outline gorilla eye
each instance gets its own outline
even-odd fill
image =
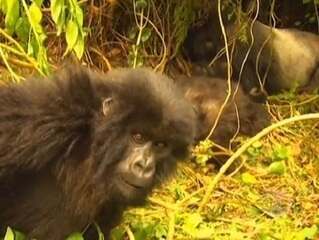
[[[134,133],[133,135],[132,133],[132,138],[135,143],[140,144],[144,143],[146,142],[146,138],[140,133]]]

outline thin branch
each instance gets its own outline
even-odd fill
[[[255,142],[265,136],[269,133],[275,129],[294,122],[298,121],[315,119],[319,119],[319,113],[313,113],[309,114],[306,114],[285,119],[276,123],[275,123],[264,129],[256,135],[243,144],[227,161],[220,169],[218,173],[215,177],[206,188],[207,189],[203,199],[199,207],[199,211],[202,211],[204,207],[208,202],[215,187],[221,178],[227,170],[237,158],[247,150],[249,146],[250,146]]]

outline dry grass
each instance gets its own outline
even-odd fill
[[[160,189],[157,189],[149,199],[148,204],[145,208],[131,210],[126,213],[126,217],[123,224],[126,230],[131,229],[136,235],[135,239],[160,239],[160,233],[164,239],[305,239],[316,239],[318,232],[319,216],[318,212],[319,196],[319,171],[319,148],[318,139],[319,135],[318,120],[298,121],[276,129],[249,147],[246,152],[237,159],[238,163],[233,172],[222,176],[204,206],[202,206],[204,196],[216,175],[216,171],[212,171],[209,167],[203,168],[190,161],[181,165],[175,178]],[[310,110],[315,112],[319,110],[319,96],[308,97],[302,101],[287,105],[270,106],[274,117],[273,121],[299,115]]]

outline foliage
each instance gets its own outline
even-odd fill
[[[16,50],[6,46],[6,49],[14,53],[23,54],[32,64],[36,64],[39,71],[44,74],[48,74],[49,70],[47,47],[47,36],[45,28],[43,26],[42,0],[31,1],[31,3],[25,1],[27,0],[0,0],[0,10],[5,16],[4,26],[7,34],[14,37],[16,36],[23,48],[25,52],[21,52],[18,45]],[[82,58],[84,51],[84,41],[86,33],[83,26],[84,19],[83,12],[77,0],[51,0],[51,12],[52,18],[56,25],[57,29],[57,37],[64,31],[67,45],[64,56],[72,50],[78,58]],[[35,57],[36,63],[29,59],[29,57]],[[11,41],[13,40],[7,37]]]
[[[214,155],[213,149],[211,148],[215,145],[214,144],[211,140],[207,139],[203,141],[202,141],[198,144],[197,144],[193,150],[193,154],[195,158],[196,163],[197,163],[202,166],[206,165],[207,161],[213,157]]]
[[[181,2],[176,2],[176,5],[174,9],[173,22],[174,28],[175,44],[176,42],[175,52],[171,55],[175,56],[179,50],[187,35],[188,30],[191,25],[194,21],[195,17],[194,7],[195,3],[194,0],[185,0]]]
[[[24,235],[18,231],[14,230],[9,227],[7,227],[7,230],[3,240],[26,240],[26,239],[25,235]]]
[[[20,0],[0,0],[0,7],[1,11],[5,14],[5,23],[6,31],[11,35],[16,34],[21,42],[27,50],[27,54],[36,58],[38,64],[42,72],[48,73],[48,69],[47,54],[46,49],[44,45],[44,41],[46,40],[46,35],[41,24],[42,18],[42,13],[40,7],[42,3],[42,0],[34,1],[28,6],[25,0],[21,0],[22,6],[20,6]]]
[[[144,12],[150,4],[149,1],[143,0],[137,0],[133,3],[135,7],[134,9],[134,13],[138,23],[131,28],[129,34],[128,33],[129,38],[135,42],[136,43],[131,46],[128,57],[128,65],[134,68],[137,67],[140,67],[144,65],[144,61],[143,54],[141,54],[142,46],[145,43],[149,40],[152,34],[152,30],[148,26],[148,21],[144,19]]]
[[[86,34],[83,27],[83,20],[84,22],[83,12],[77,0],[52,0],[50,10],[51,8],[51,14],[52,18],[56,25],[57,29],[57,33],[58,37],[62,32],[65,32],[65,36],[67,44],[67,48],[65,54],[70,51],[74,51],[76,55],[80,60],[84,52],[84,39]]]
[[[77,233],[72,233],[72,234],[68,236],[66,240],[84,240],[84,238],[81,233],[75,232]]]

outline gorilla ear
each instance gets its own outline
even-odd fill
[[[108,116],[111,111],[113,102],[113,98],[111,97],[104,99],[102,103],[102,109],[103,115]]]

